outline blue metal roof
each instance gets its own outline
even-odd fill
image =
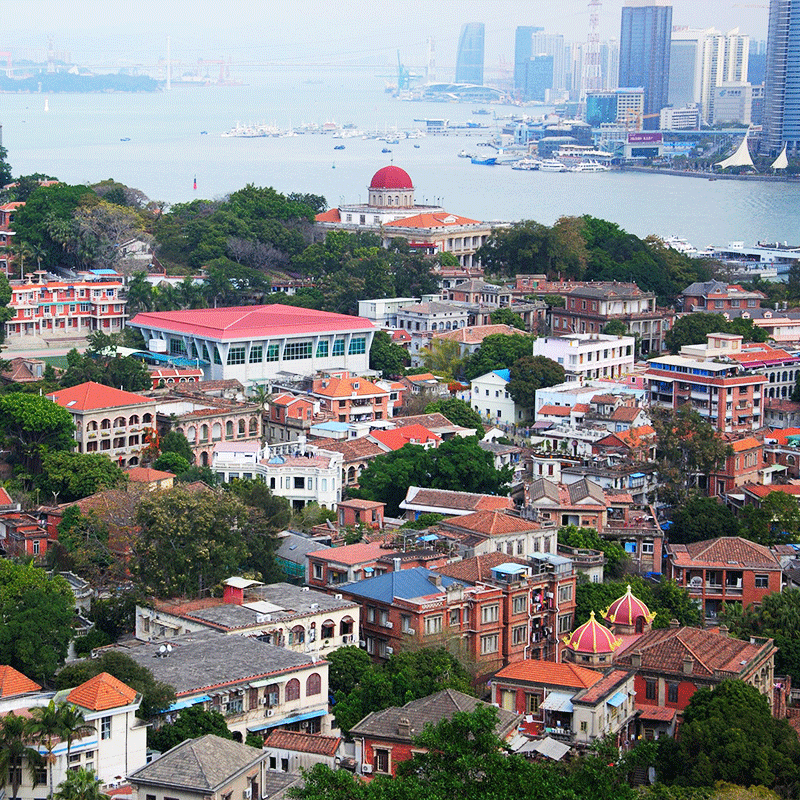
[[[508,383],[510,380],[510,369],[501,369],[497,370],[492,371]]]
[[[280,718],[264,724],[252,726],[248,726],[246,730],[253,732],[257,732],[281,725],[288,724],[319,717],[325,716],[327,712],[323,709],[293,716]]]
[[[347,591],[357,596],[390,604],[396,598],[412,599],[437,593],[441,588],[454,584],[467,585],[462,582],[422,567],[417,567],[405,570],[394,571],[370,578],[364,579],[347,585]],[[441,581],[441,587],[437,587],[429,578],[439,577]]]
[[[623,692],[617,692],[606,702],[613,707],[618,707],[624,702],[626,698],[626,694]]]
[[[197,704],[211,700],[210,695],[202,695],[179,700],[174,703],[165,710],[168,712],[173,712]]]

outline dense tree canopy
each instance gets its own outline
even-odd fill
[[[460,426],[474,429],[479,437],[483,436],[484,432],[482,420],[479,414],[466,402],[457,398],[448,398],[433,401],[424,407],[424,414],[442,413],[450,422]]]
[[[199,706],[192,706],[180,710],[174,723],[165,724],[156,729],[149,727],[147,733],[147,740],[148,748],[163,753],[187,739],[191,739],[210,734],[226,739],[233,738],[222,714],[216,710],[206,710]]]
[[[714,498],[693,494],[682,504],[675,509],[672,516],[672,522],[668,532],[670,542],[686,544],[697,541],[703,541],[722,536],[741,536],[741,524],[728,507]]]
[[[465,359],[463,370],[467,380],[472,380],[497,369],[510,369],[517,360],[523,357],[532,355],[533,336],[521,335],[492,334],[484,338],[479,348],[472,355]]]
[[[401,346],[393,343],[389,334],[385,331],[380,330],[375,333],[371,346],[369,356],[369,368],[381,372],[383,378],[402,375],[405,367],[409,360],[409,355],[407,350]]]
[[[591,549],[601,551],[606,559],[605,571],[606,577],[617,578],[621,577],[629,561],[624,549],[618,541],[602,539],[596,529],[579,527],[574,525],[560,527],[558,534],[558,543],[569,547],[585,549]]]
[[[532,410],[535,406],[536,391],[562,383],[565,377],[564,367],[551,359],[541,355],[535,356],[527,355],[515,360],[510,369],[510,380],[508,384],[508,392],[518,406]]]
[[[105,455],[97,453],[81,453],[62,450],[47,452],[41,457],[41,472],[35,477],[35,484],[43,499],[56,498],[57,502],[70,502],[81,499],[106,488],[116,488],[126,482],[126,475],[120,467]]]
[[[672,353],[678,353],[682,345],[705,344],[709,333],[726,333],[742,336],[745,342],[765,342],[769,338],[766,330],[754,325],[753,320],[738,318],[728,321],[723,314],[695,312],[678,318],[671,329],[665,334],[664,343]]]
[[[521,316],[507,307],[501,307],[491,313],[490,318],[491,324],[496,325],[505,324],[517,328],[521,330],[525,330],[525,325]]]

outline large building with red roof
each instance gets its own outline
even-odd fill
[[[359,375],[369,368],[369,351],[376,328],[369,320],[353,316],[277,304],[209,309],[138,313],[129,324],[141,332],[152,351],[191,358],[203,367],[206,378],[211,380],[236,379],[246,386],[268,383],[282,373],[307,376],[322,371],[345,371]]]
[[[492,226],[486,223],[449,213],[439,205],[415,205],[415,189],[411,178],[405,170],[395,165],[388,165],[378,170],[373,176],[368,189],[368,204],[342,204],[316,216],[317,229],[324,235],[328,230],[345,230],[354,232],[369,231],[381,236],[385,246],[394,238],[406,239],[412,248],[431,255],[448,251],[458,258],[461,267],[472,267],[478,263],[475,253],[492,232]]]

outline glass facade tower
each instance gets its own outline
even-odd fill
[[[455,82],[479,85],[484,85],[484,23],[466,23],[462,27],[459,39],[456,64]]]

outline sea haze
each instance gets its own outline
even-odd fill
[[[0,95],[0,122],[3,126],[3,139],[14,174],[47,173],[74,184],[113,178],[142,190],[152,199],[174,203],[199,198],[217,198],[252,183],[286,192],[296,191],[323,194],[330,204],[365,201],[370,177],[389,161],[406,168],[415,183],[417,202],[439,202],[453,213],[480,220],[534,219],[549,225],[562,215],[590,214],[613,221],[635,234],[682,235],[698,247],[731,241],[786,240],[797,239],[800,184],[730,181],[625,173],[540,173],[473,165],[459,151],[487,152],[476,146],[481,137],[429,137],[387,145],[392,153],[382,154],[383,142],[358,139],[335,140],[326,134],[278,138],[224,138],[219,135],[238,123],[269,123],[285,129],[307,123],[350,123],[362,130],[385,132],[421,127],[414,118],[445,118],[456,124],[471,121],[493,124],[492,116],[473,116],[471,105],[402,102],[384,93],[385,83],[393,79],[390,70],[379,76],[372,70],[298,72],[287,68],[253,73],[242,86],[193,88],[181,87],[152,94]],[[499,116],[519,109],[490,106]],[[334,145],[344,143],[346,150],[334,151]]]

